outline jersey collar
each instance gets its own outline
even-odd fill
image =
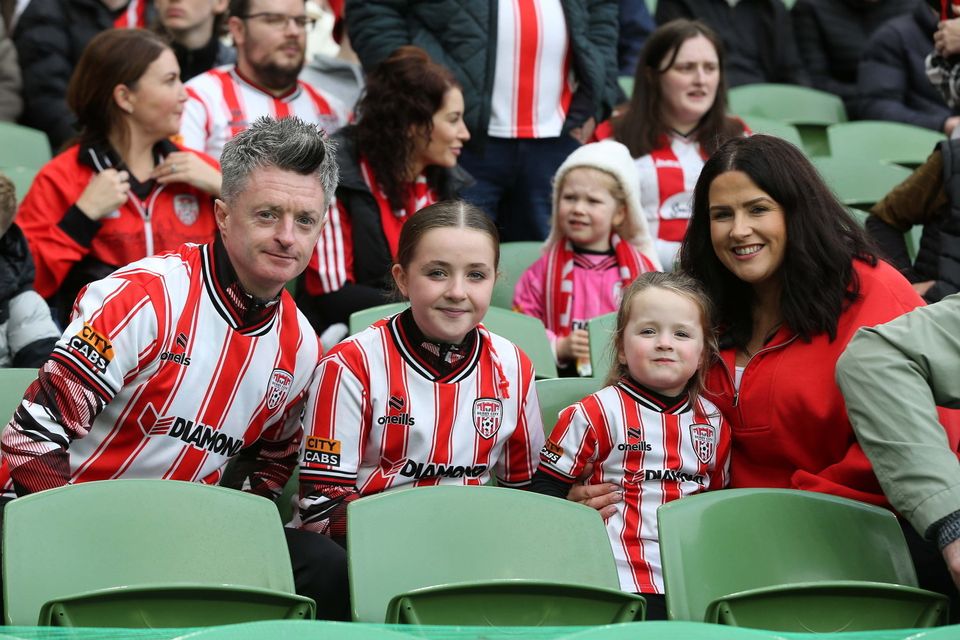
[[[237,276],[218,232],[213,243],[204,245],[202,253],[202,263],[205,287],[218,312],[233,329],[245,335],[256,336],[266,334],[270,329],[280,307],[279,303],[282,293],[269,300],[261,300],[251,295],[244,290]]]
[[[667,414],[679,414],[688,411],[692,408],[689,400],[689,396],[686,392],[674,397],[665,396],[653,391],[638,383],[629,376],[624,376],[617,383],[617,387],[628,396],[643,406],[654,411]]]
[[[478,362],[482,340],[477,329],[471,330],[460,345],[455,346],[428,340],[416,325],[411,311],[408,309],[388,320],[388,329],[402,357],[422,376],[434,382],[451,383],[459,382],[470,374]],[[449,356],[454,349],[460,352],[454,363]]]

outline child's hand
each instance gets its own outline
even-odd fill
[[[601,516],[605,520],[615,514],[617,510],[616,504],[622,500],[622,491],[618,485],[611,483],[607,483],[592,485],[586,485],[582,483],[593,473],[593,463],[588,463],[585,467],[583,473],[577,478],[577,484],[572,485],[566,499],[586,505],[599,511]]]
[[[589,346],[589,336],[587,330],[583,329],[578,329],[573,331],[567,336],[557,339],[556,346],[558,362],[567,362],[576,360],[580,358],[589,359],[590,355]]]

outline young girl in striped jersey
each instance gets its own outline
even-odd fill
[[[500,255],[496,227],[480,209],[457,200],[430,205],[410,217],[401,230],[393,276],[400,293],[410,301],[410,309],[377,323],[335,347],[318,363],[305,416],[305,441],[301,458],[300,527],[341,538],[346,534],[346,503],[358,497],[402,487],[448,484],[482,485],[495,476],[501,486],[524,487],[530,484],[544,440],[532,365],[526,355],[511,342],[486,330],[480,322],[489,306]]]
[[[639,177],[634,163],[625,146],[612,140],[582,146],[569,156],[559,168],[554,179],[552,230],[544,246],[544,254],[523,275],[517,284],[513,303],[516,310],[541,319],[546,327],[562,374],[590,376],[587,321],[596,316],[615,311],[618,307],[621,289],[630,284],[639,274],[658,269],[654,245],[640,207],[638,192]]]
[[[647,619],[666,619],[655,509],[668,501],[724,486],[728,480],[730,433],[717,408],[700,395],[704,372],[717,353],[709,300],[695,280],[677,272],[643,274],[626,290],[618,314],[614,345],[617,357],[603,389],[564,410],[541,453],[541,463],[533,482],[534,491],[566,498],[570,487],[589,465],[593,467],[586,484],[613,483],[621,486],[622,498],[606,524],[616,560],[622,590],[641,593],[648,599]]]

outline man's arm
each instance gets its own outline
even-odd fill
[[[960,465],[957,460],[958,420],[953,411],[940,424],[937,406],[960,407],[960,377],[956,374],[960,356],[960,296],[954,295],[934,305],[918,308],[883,325],[861,329],[851,341],[837,365],[837,382],[843,392],[852,426],[891,504],[924,536],[937,539],[945,554],[955,581],[960,584],[960,550],[956,543],[960,534],[960,511]],[[952,539],[940,536],[955,529]]]

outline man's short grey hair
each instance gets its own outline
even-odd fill
[[[335,156],[335,146],[319,126],[307,123],[297,117],[288,117],[278,120],[268,117],[261,117],[225,144],[220,160],[222,177],[221,198],[229,204],[246,188],[249,177],[255,169],[271,167],[304,175],[314,175],[322,186],[325,197],[323,208],[324,212],[331,201],[338,182],[338,168]]]

